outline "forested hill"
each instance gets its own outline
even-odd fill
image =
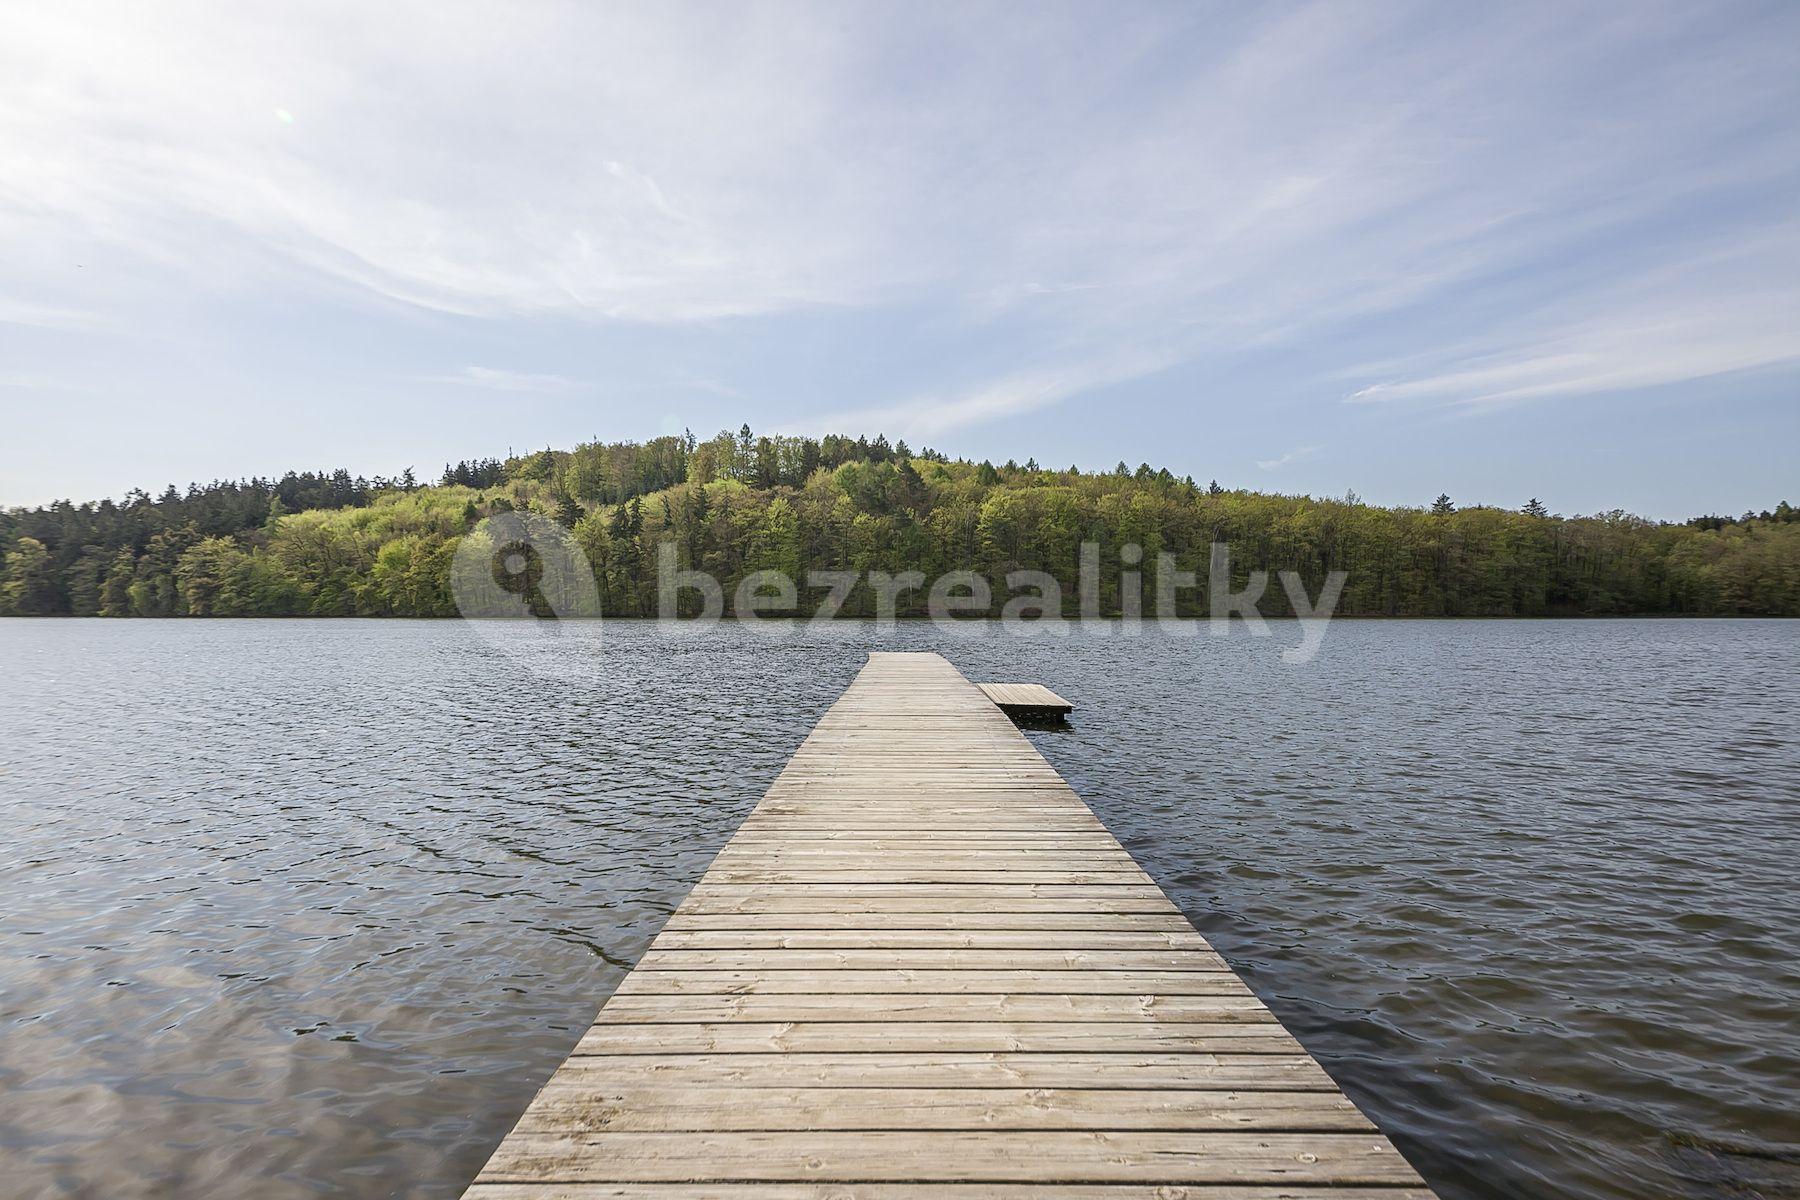
[[[1052,573],[1062,584],[1068,612],[1076,612],[1078,545],[1087,540],[1101,545],[1104,611],[1117,608],[1121,546],[1141,544],[1146,564],[1165,551],[1205,578],[1210,543],[1227,542],[1238,581],[1250,570],[1298,570],[1315,597],[1328,571],[1348,572],[1339,614],[1399,616],[1620,615],[1627,614],[1800,615],[1800,513],[1784,502],[1771,512],[1658,524],[1619,512],[1564,518],[1531,501],[1518,510],[1456,505],[1447,496],[1421,508],[1378,508],[1357,502],[1226,490],[1145,466],[1098,473],[963,461],[882,439],[756,437],[747,428],[700,442],[688,435],[448,464],[438,484],[308,473],[231,482],[0,513],[0,611],[10,615],[198,616],[309,615],[452,616],[448,568],[460,539],[490,514],[528,508],[565,524],[590,558],[607,615],[653,615],[658,543],[674,541],[682,564],[717,575],[729,595],[745,573],[772,567],[802,580],[807,570],[981,572],[995,582],[994,612],[1005,600],[1004,575],[1026,567]],[[871,614],[873,597],[861,586],[843,612]],[[1277,585],[1262,602],[1266,616],[1285,612],[1286,596]],[[907,594],[901,612],[922,608],[923,593]],[[801,593],[801,612],[812,612],[819,597]],[[1190,592],[1181,611],[1200,611]]]

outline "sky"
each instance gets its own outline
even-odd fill
[[[304,469],[435,477],[446,461],[691,430],[884,434],[960,456],[1100,468],[1143,462],[1233,487],[1420,505],[1447,491],[1458,502],[1681,518],[1800,501],[1800,4],[1035,4],[608,5],[589,3],[56,3],[0,12],[0,505]]]

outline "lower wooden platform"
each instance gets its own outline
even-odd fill
[[[937,654],[876,654],[813,731],[466,1193],[469,1200],[578,1200],[719,1197],[725,1200],[1051,1200],[1327,1200],[1423,1200],[1431,1195],[1415,1172],[1255,997],[1000,710]]]
[[[975,685],[990,700],[1009,715],[1033,718],[1054,718],[1065,717],[1074,709],[1072,704],[1044,685],[1032,683],[979,683]]]

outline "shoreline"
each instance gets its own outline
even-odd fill
[[[767,614],[754,617],[726,615],[711,619],[696,617],[663,618],[651,616],[535,617],[387,614],[288,614],[212,616],[174,615],[115,617],[66,614],[0,614],[0,621],[84,622],[109,623],[148,622],[412,621],[553,622],[571,624],[618,622],[683,625],[714,623],[771,624],[780,622],[877,623],[901,624],[918,622],[968,624],[999,623],[1008,619],[995,615],[971,615],[936,618],[926,614],[904,614],[888,618],[860,615],[838,615],[826,618],[800,615]],[[1264,623],[1327,620],[1334,622],[1453,621],[1544,623],[1646,620],[1679,622],[1764,620],[1773,621],[1800,621],[1800,616],[1760,613],[1726,614],[1654,613],[1506,615],[1334,614],[1331,618],[1308,618],[1285,615],[1262,616]],[[1010,623],[1079,626],[1086,624],[1115,624],[1127,619],[1117,613],[1095,617],[1015,618]],[[1198,615],[1169,618],[1139,617],[1137,623],[1148,626],[1210,623],[1214,619]]]

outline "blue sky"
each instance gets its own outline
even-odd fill
[[[1435,496],[1578,513],[1620,507],[1667,519],[1800,497],[1800,5],[795,5],[65,4],[11,8],[0,57],[0,504],[312,467],[434,476],[445,460],[678,431],[882,432],[961,455],[1101,467],[1142,460],[1234,486],[1423,505]]]

